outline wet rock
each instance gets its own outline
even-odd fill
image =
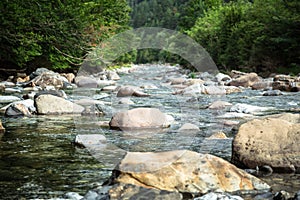
[[[235,79],[240,77],[246,75],[247,73],[235,70],[233,70],[230,72],[230,76]]]
[[[69,192],[67,193],[62,197],[67,199],[70,200],[80,200],[84,197],[75,192]]]
[[[16,81],[18,83],[22,83],[30,81],[30,77],[28,76],[24,77],[18,77]]]
[[[250,119],[254,117],[255,116],[251,114],[241,113],[228,112],[224,114],[216,117],[216,118],[223,119]]]
[[[182,194],[175,192],[171,192],[163,190],[159,190],[154,188],[142,187],[134,185],[128,184],[124,184],[120,183],[122,184],[117,184],[112,187],[109,191],[109,197],[112,199],[139,199],[164,200],[179,200],[183,199],[183,198]]]
[[[75,75],[72,73],[62,73],[61,76],[65,77],[68,81],[69,83],[73,83],[75,78]]]
[[[109,92],[114,91],[117,89],[117,86],[106,86],[102,88],[102,91],[111,91]]]
[[[33,72],[30,74],[30,79],[34,79],[35,77],[39,76],[44,73],[51,72],[53,72],[51,70],[44,68],[37,68],[39,69],[35,69],[37,70]]]
[[[78,76],[75,79],[75,83],[78,87],[91,88],[97,88],[98,86],[98,84],[96,79],[92,77]]]
[[[38,115],[39,114],[76,114],[81,113],[84,109],[84,107],[64,99],[64,98],[59,97],[52,95],[47,94],[45,95],[41,95],[36,98],[35,99],[35,103]]]
[[[2,81],[1,84],[4,88],[13,87],[17,86],[16,85],[16,84],[10,81]]]
[[[206,108],[211,109],[223,109],[229,106],[232,106],[232,104],[228,102],[222,101],[216,101],[212,103]]]
[[[33,86],[39,86],[43,88],[47,87],[48,86],[53,86],[56,88],[65,88],[66,85],[67,87],[68,81],[64,76],[63,76],[50,70],[44,69],[40,71],[38,71],[39,69],[37,69],[35,74],[38,74],[38,76],[37,76],[30,81]],[[39,68],[41,69],[43,68]]]
[[[221,83],[224,82],[226,83],[231,81],[232,79],[230,76],[222,73],[218,73],[215,77],[217,82]]]
[[[226,94],[239,93],[243,91],[241,88],[234,86],[224,86],[224,88],[226,92]]]
[[[179,132],[192,131],[200,131],[199,127],[196,125],[190,123],[186,123],[182,125],[178,130]]]
[[[184,84],[188,86],[196,84],[203,84],[206,82],[200,79],[187,79]]]
[[[179,77],[181,78],[172,78],[168,80],[171,84],[172,85],[177,85],[184,84],[186,80],[187,79],[183,78]]]
[[[118,72],[112,71],[107,71],[107,76],[108,80],[112,80],[117,81],[115,80],[120,80],[120,76],[116,73]]]
[[[5,131],[5,129],[2,124],[2,121],[0,119],[0,133],[4,133]]]
[[[243,198],[239,196],[235,195],[231,195],[227,193],[217,193],[211,192],[207,194],[197,198],[194,198],[194,200],[243,200]]]
[[[84,135],[80,134],[82,135],[78,135],[75,137],[74,144],[83,147],[87,147],[91,145],[103,145],[101,144],[106,143],[106,139],[103,135],[99,134],[90,134]]]
[[[18,88],[5,88],[4,92],[7,93],[22,93],[22,89]]]
[[[117,113],[113,116],[109,124],[111,128],[131,129],[132,128],[162,128],[170,126],[170,122],[167,115],[163,113],[158,109],[154,108],[136,108],[134,109]]]
[[[285,191],[282,191],[278,192],[274,195],[273,200],[292,200],[294,199],[291,194]]]
[[[300,123],[292,123],[285,120],[273,118],[265,118],[263,119],[255,119],[245,123],[240,126],[237,134],[234,139],[232,147],[232,162],[241,167],[254,168],[257,166],[269,165],[275,172],[299,172],[300,166],[300,147],[298,143],[300,139],[299,131],[300,127]]]
[[[113,173],[113,182],[131,184],[144,187],[183,193],[198,194],[204,194],[211,191],[217,191],[232,192],[244,190],[269,190],[270,186],[257,178],[235,167],[235,166],[224,160],[215,156],[207,154],[202,154],[185,150],[179,150],[175,151],[155,153],[146,152],[142,153],[138,152],[128,152]]]
[[[263,94],[263,96],[278,96],[283,95],[281,91],[279,90],[267,90],[269,91],[265,91]]]
[[[299,82],[298,78],[287,75],[276,75],[273,80],[273,85],[272,83],[273,90],[278,90],[290,92],[296,92],[300,91],[300,80]]]
[[[117,93],[117,97],[126,97],[131,96],[142,97],[146,97],[150,96],[150,95],[140,91],[139,88],[132,86],[123,86],[120,88],[119,89]]]
[[[239,103],[234,105],[230,108],[230,112],[234,112],[250,114],[258,114],[262,112],[268,111],[273,109],[275,108],[269,107],[264,107],[256,106],[245,104],[244,104]]]
[[[272,88],[272,85],[273,81],[266,79],[268,80],[263,80],[255,83],[253,84],[252,84],[251,88],[254,90],[261,90],[268,89]]]
[[[15,101],[19,101],[22,100],[18,97],[14,96],[4,96],[0,95],[0,103],[2,104],[11,103]]]
[[[66,93],[62,90],[49,90],[45,91],[40,91],[34,95],[34,98],[36,98],[41,95],[51,95],[64,98],[68,98],[67,97]]]
[[[234,79],[230,82],[229,83],[230,86],[235,86],[250,87],[261,80],[261,78],[255,73],[249,73],[247,74],[246,74]]]
[[[9,117],[27,116],[31,116],[32,114],[36,112],[36,109],[34,105],[34,101],[31,99],[25,99],[27,100],[19,101],[15,102],[10,104],[5,111],[5,115]]]

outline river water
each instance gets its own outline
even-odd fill
[[[166,83],[167,79],[182,76],[184,71],[176,67],[160,65],[149,65],[136,68],[133,73],[121,74],[121,80],[116,83],[120,85],[133,85],[146,87],[145,92],[152,96],[143,98],[131,97],[135,105],[119,105],[115,92],[105,97],[100,88],[96,90],[85,90],[81,89],[66,91],[71,100],[75,100],[87,96],[104,101],[107,105],[103,107],[107,115],[101,116],[80,116],[76,115],[46,116],[39,116],[19,118],[8,118],[1,116],[2,122],[7,130],[0,140],[0,199],[21,199],[44,198],[46,199],[60,197],[65,193],[70,191],[82,194],[102,183],[110,176],[111,171],[124,154],[123,151],[163,151],[179,149],[187,149],[203,153],[210,153],[230,161],[232,138],[234,134],[230,127],[222,125],[226,119],[220,118],[227,110],[218,111],[205,109],[208,104],[217,100],[223,100],[232,103],[245,103],[253,105],[275,107],[263,115],[286,112],[299,108],[300,104],[300,93],[285,93],[281,96],[275,97],[262,97],[262,91],[245,90],[244,92],[227,95],[201,95],[196,97],[176,95],[171,95],[176,90]],[[176,120],[169,129],[161,131],[131,132],[111,130],[106,126],[99,125],[100,123],[109,121],[112,115],[118,111],[130,109],[137,107],[151,107],[158,108],[163,112],[172,116]],[[300,174],[274,174],[270,176],[261,178],[271,185],[274,191],[284,190],[294,193],[300,190]],[[96,154],[86,149],[77,147],[72,143],[77,134],[101,134],[107,138],[107,148]],[[200,128],[200,132],[179,133],[178,128],[185,123],[194,123]],[[221,130],[227,134],[228,139],[208,140],[208,136]],[[233,119],[239,121],[243,119]]]

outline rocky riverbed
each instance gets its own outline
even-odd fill
[[[143,197],[153,199],[284,199],[299,199],[300,182],[299,184],[300,148],[299,144],[300,110],[300,78],[282,75],[262,79],[257,74],[233,71],[229,74],[200,72],[192,73],[178,66],[158,65],[138,65],[111,71],[104,71],[88,75],[60,74],[41,68],[29,75],[20,74],[0,83],[0,103],[1,107],[0,140],[0,194],[3,199],[21,198],[108,199],[123,199]]]

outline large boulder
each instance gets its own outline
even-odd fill
[[[289,116],[285,116],[281,115],[274,118],[255,119],[242,124],[239,128],[238,132],[233,141],[232,152],[232,162],[241,167],[254,168],[266,165],[270,166],[274,171],[281,172],[300,172],[300,145],[299,147],[300,136],[299,131],[300,127],[300,123],[295,123],[287,121],[288,118],[293,119]]]
[[[126,128],[124,129],[147,128],[162,128],[167,127],[170,125],[169,116],[163,113],[158,109],[154,108],[136,108],[134,109],[117,113],[113,116],[109,124],[111,128],[115,128],[119,129]]]
[[[48,94],[44,95],[41,95],[35,98],[35,103],[38,115],[39,114],[80,114],[84,109],[85,108],[81,106],[65,99],[63,98]]]
[[[146,97],[151,95],[145,93],[141,91],[140,90],[138,87],[130,86],[123,86],[121,87],[120,87],[117,93],[117,97],[126,97],[131,96],[142,97]]]
[[[202,154],[186,150],[176,150],[178,151],[162,152],[157,153],[147,152],[128,152],[124,158],[113,172],[113,181],[117,183],[122,183],[131,184],[144,187],[183,193],[198,194],[204,194],[213,191],[233,192],[247,190],[247,191],[260,190],[268,190],[270,187],[266,183],[238,168],[226,161],[213,155],[206,154]]]
[[[262,80],[261,79],[256,73],[246,73],[248,74],[241,75],[241,76],[237,78],[232,80],[229,84],[231,86],[235,86],[250,87],[256,83]]]

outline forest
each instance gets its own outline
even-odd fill
[[[3,0],[0,4],[0,15],[1,19],[0,30],[0,68],[6,69],[10,68],[22,70],[32,70],[38,67],[45,67],[61,71],[74,71],[80,67],[84,60],[100,43],[113,36],[126,30],[142,27],[160,27],[175,30],[188,35],[208,51],[219,68],[225,71],[234,69],[246,71],[284,73],[296,74],[300,72],[300,2],[296,0],[166,0],[81,0],[30,0],[26,1],[16,0]],[[187,62],[178,56],[162,50],[145,49],[129,53],[120,57],[115,63],[138,63],[159,62],[178,63],[191,67]]]

